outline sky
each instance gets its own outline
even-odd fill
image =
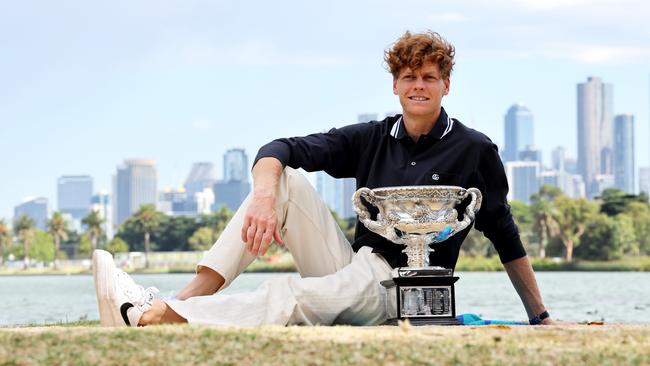
[[[357,114],[400,112],[400,106],[392,91],[392,79],[383,62],[383,52],[405,31],[435,30],[456,46],[456,63],[451,80],[451,93],[442,102],[449,114],[492,138],[502,148],[504,141],[503,117],[513,102],[527,105],[534,115],[536,145],[544,150],[546,164],[550,163],[550,150],[565,145],[570,156],[576,157],[576,84],[596,75],[614,85],[614,113],[632,113],[635,117],[636,166],[650,165],[650,29],[647,25],[650,3],[642,0],[504,0],[474,2],[465,0],[417,1],[368,0],[356,1],[199,1],[195,0],[89,1],[0,1],[0,217],[11,221],[14,207],[28,197],[47,196],[51,210],[56,210],[56,183],[59,176],[85,174],[93,176],[96,190],[110,190],[115,169],[126,158],[150,158],[157,162],[159,188],[181,187],[194,161],[212,161],[221,173],[223,152],[233,147],[245,148],[251,161],[260,146],[274,138],[305,135],[356,122]]]

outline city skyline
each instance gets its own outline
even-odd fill
[[[650,77],[650,32],[644,24],[650,5],[640,1],[511,1],[503,0],[489,6],[463,1],[431,3],[417,2],[418,14],[398,10],[398,4],[379,0],[370,7],[363,3],[306,3],[287,1],[276,4],[256,3],[252,13],[249,5],[169,1],[165,7],[146,1],[137,6],[119,1],[105,5],[74,1],[61,5],[38,0],[5,4],[0,15],[0,32],[16,35],[3,41],[3,66],[0,70],[0,124],[2,169],[0,173],[0,217],[10,219],[14,207],[26,196],[46,196],[55,208],[56,178],[62,175],[92,175],[96,189],[111,191],[111,174],[124,157],[139,157],[157,160],[160,187],[180,187],[193,161],[211,161],[222,172],[220,158],[231,145],[245,148],[252,160],[259,147],[273,138],[309,134],[352,123],[359,113],[383,114],[401,109],[392,93],[391,78],[382,65],[382,51],[406,30],[435,30],[456,45],[457,55],[450,94],[442,103],[450,115],[486,134],[503,149],[505,143],[502,120],[509,105],[522,101],[535,116],[535,141],[549,163],[551,149],[564,145],[568,157],[577,157],[575,85],[593,75],[614,85],[613,115],[634,114],[636,169],[649,165],[648,124]],[[277,22],[275,14],[291,15],[286,22]],[[247,18],[245,25],[233,20]]]

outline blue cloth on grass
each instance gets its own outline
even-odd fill
[[[466,313],[468,314],[462,314],[455,317],[462,325],[474,326],[483,325],[528,325],[528,322],[515,321],[499,320],[486,320],[482,318],[476,314]]]

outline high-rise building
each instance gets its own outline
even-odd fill
[[[526,146],[534,145],[534,137],[533,114],[528,108],[518,103],[511,106],[508,110],[504,118],[505,122],[505,149],[503,155],[503,161],[515,161],[519,159],[519,152],[525,149]]]
[[[107,191],[102,191],[92,196],[90,209],[99,213],[99,215],[103,220],[102,228],[108,240],[112,239],[114,235],[113,224],[113,218],[110,195]]]
[[[184,183],[184,188],[189,198],[192,198],[195,193],[202,192],[206,188],[212,189],[216,179],[214,164],[210,162],[197,162],[193,164],[190,172]]]
[[[566,172],[570,174],[580,174],[579,171],[578,166],[577,159],[573,158],[570,158],[566,157],[564,163]]]
[[[342,213],[341,218],[348,218],[356,216],[356,213],[353,208],[352,201],[352,197],[356,191],[356,178],[343,178],[342,181],[343,188],[343,192],[342,201],[343,199],[342,208]]]
[[[615,188],[615,176],[612,174],[599,174],[594,177],[590,188],[591,192],[596,192],[599,194],[606,189],[611,188]]]
[[[542,167],[542,150],[538,149],[532,145],[528,145],[523,149],[519,151],[518,156],[518,160],[523,161],[537,161]]]
[[[69,176],[61,176],[57,181],[57,186],[58,210],[64,214],[68,214],[76,222],[74,226],[79,228],[81,220],[90,212],[92,194],[93,196],[93,181],[92,177],[85,175],[71,175]]]
[[[214,198],[213,211],[219,210],[222,207],[227,207],[233,211],[237,210],[251,190],[250,184],[248,178],[248,158],[245,149],[229,149],[224,155],[224,173],[223,180],[216,182],[213,186]]]
[[[157,172],[154,160],[129,159],[124,161],[123,166],[118,166],[116,175],[114,177],[114,185],[113,194],[115,225],[119,225],[139,209],[142,205],[149,204],[156,205],[157,199]]]
[[[217,211],[222,207],[227,207],[233,212],[237,210],[250,192],[250,183],[246,181],[230,180],[232,181],[219,181],[215,183],[213,188],[214,194],[214,200],[213,211]]]
[[[531,196],[539,191],[540,187],[540,172],[541,168],[539,162],[535,161],[512,161],[505,164],[507,178],[510,189],[508,195],[508,200],[517,200],[529,204]]]
[[[244,149],[236,148],[228,150],[224,155],[223,162],[224,163],[223,170],[223,181],[227,182],[231,181],[248,182],[248,158]]]
[[[572,174],[572,185],[570,186],[571,190],[570,192],[566,192],[567,196],[574,198],[586,198],[586,187],[583,179],[581,175],[577,174]]]
[[[615,187],[630,194],[635,193],[635,179],[634,136],[634,117],[630,114],[624,114],[615,116],[614,125],[614,163]]]
[[[566,150],[563,146],[559,146],[553,150],[552,153],[552,169],[553,169],[559,172],[566,172],[565,162],[566,160]]]
[[[376,121],[378,117],[378,115],[373,113],[366,113],[364,114],[359,114],[357,118],[357,122],[360,123],[365,123],[371,121]]]
[[[644,192],[650,196],[650,167],[643,167],[639,169],[639,190],[640,192]]]
[[[316,174],[316,189],[322,199],[330,209],[336,212],[339,217],[344,218],[352,217],[356,215],[352,206],[352,197],[356,190],[356,178],[345,178],[337,179],[332,177],[323,171],[318,171]]]
[[[321,198],[330,209],[334,211],[340,216],[342,215],[343,211],[342,201],[341,197],[343,196],[343,187],[339,180],[330,176],[330,175],[323,171],[316,171],[316,189]]]
[[[25,215],[33,220],[36,228],[43,230],[47,230],[48,210],[48,202],[47,198],[41,197],[36,198],[30,197],[14,208],[14,222],[18,220],[21,216]]]
[[[613,101],[613,84],[603,83],[599,77],[589,77],[586,83],[578,83],[577,88],[577,115],[578,127],[577,131],[578,145],[578,167],[587,187],[587,196],[592,198],[601,192],[593,190],[601,184],[595,181],[597,175],[613,175],[613,123],[612,119]]]

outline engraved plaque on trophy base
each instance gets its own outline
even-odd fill
[[[394,277],[392,281],[386,281],[382,284],[387,287],[396,287],[397,303],[397,318],[390,319],[384,324],[391,325],[396,325],[398,320],[403,320],[408,319],[411,325],[460,325],[460,322],[455,318],[456,314],[455,309],[455,296],[454,283],[460,278],[452,276],[419,276],[416,274],[410,277]]]

